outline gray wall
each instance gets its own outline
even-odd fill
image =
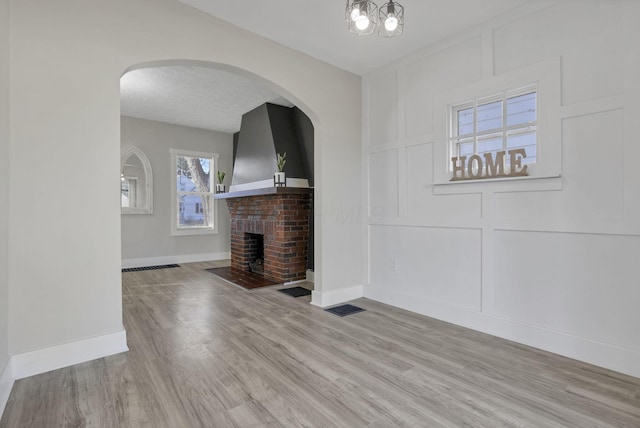
[[[171,171],[170,148],[219,153],[219,169],[227,172],[226,184],[228,185],[232,171],[233,134],[229,134],[122,116],[121,121],[121,147],[137,146],[146,154],[152,166],[154,183],[154,209],[152,215],[122,215],[122,260],[183,256],[192,256],[226,252],[230,252],[228,210],[224,201],[218,201],[218,215],[219,233],[193,236],[171,236],[171,204],[173,200],[171,193],[171,180],[174,176]]]
[[[9,36],[9,5],[8,0],[0,0],[0,374],[8,359],[8,215],[9,179],[10,175],[9,166]]]

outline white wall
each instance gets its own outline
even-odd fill
[[[9,183],[10,179],[9,162],[9,31],[9,0],[0,0],[0,377],[8,360],[8,247]],[[0,391],[0,408],[2,408],[1,389]]]
[[[121,147],[136,146],[142,150],[150,161],[153,173],[154,203],[153,215],[122,214],[122,250],[123,266],[145,265],[159,259],[161,263],[177,263],[183,260],[206,260],[211,257],[226,258],[230,250],[229,231],[229,218],[225,200],[218,201],[217,234],[211,234],[184,236],[171,236],[171,204],[175,199],[171,194],[171,180],[175,178],[175,173],[171,174],[171,163],[170,148],[219,154],[218,163],[218,170],[227,171],[229,178],[232,173],[233,134],[223,133],[122,116],[121,124]]]
[[[10,354],[15,354],[122,331],[120,209],[118,188],[120,155],[119,78],[130,66],[151,61],[179,59],[197,60],[230,65],[262,77],[314,120],[316,135],[316,286],[316,302],[342,289],[361,287],[361,219],[345,217],[340,213],[359,212],[361,201],[352,196],[361,194],[360,144],[361,95],[360,78],[250,33],[171,0],[63,0],[52,2],[37,0],[11,1],[11,138],[13,183],[18,183],[11,193],[10,272]],[[82,203],[71,207],[70,191],[82,196]],[[341,174],[324,172],[340,170]]]
[[[535,2],[364,77],[364,178],[368,191],[364,199],[369,208],[369,226],[365,246],[369,254],[365,296],[414,311],[640,377],[640,291],[636,269],[640,262],[640,170],[636,166],[640,150],[636,128],[640,114],[640,55],[640,2],[603,0],[577,3],[571,2],[543,3]],[[544,62],[562,64],[557,69],[558,93],[544,95],[562,101],[546,110],[559,125],[554,148],[558,148],[562,177],[515,182],[433,185],[438,168],[445,164],[442,136],[444,111],[438,101],[449,91],[486,85]]]

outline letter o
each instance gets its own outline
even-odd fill
[[[482,159],[479,155],[475,154],[477,155],[472,155],[469,159],[467,168],[469,177],[472,178],[481,178],[483,170],[483,164]],[[473,166],[474,160],[477,164],[477,169],[475,173],[474,172]]]

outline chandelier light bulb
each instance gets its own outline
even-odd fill
[[[393,15],[389,15],[386,19],[384,23],[385,29],[390,32],[394,31],[398,26],[398,19]]]
[[[360,30],[364,30],[368,28],[370,24],[370,19],[366,16],[362,15],[356,20],[356,24],[355,24],[359,31]]]
[[[353,21],[357,21],[360,16],[360,11],[358,7],[355,7],[351,10],[350,15],[350,19]]]

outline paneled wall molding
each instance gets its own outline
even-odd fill
[[[590,222],[586,221],[581,224],[557,224],[557,221],[540,219],[528,219],[525,225],[521,219],[497,219],[493,231],[513,231],[592,235],[633,236],[640,236],[640,226],[636,224],[617,224],[605,225],[597,221]],[[486,228],[485,222],[481,218],[476,222],[463,221],[447,218],[439,218],[422,219],[394,217],[390,218],[369,217],[368,224],[372,226],[402,226],[424,228],[478,229]]]
[[[563,222],[561,223],[554,219],[527,219],[524,221],[521,219],[497,219],[495,230],[510,231],[536,232],[569,234],[592,235],[629,236],[640,236],[640,226],[637,221],[621,222],[611,222],[607,223],[599,220],[583,220],[578,222],[572,221]]]
[[[588,2],[581,6],[581,14],[567,1],[531,2],[500,17],[409,56],[363,78],[363,177],[366,232],[362,244],[367,263],[364,290],[365,297],[615,370],[638,376],[640,314],[635,306],[640,299],[636,269],[640,247],[640,169],[636,166],[640,153],[636,130],[640,109],[640,57],[635,53],[640,39],[640,2]],[[446,143],[447,111],[452,102],[488,95],[492,91],[537,81],[539,89],[539,163],[532,166],[528,178],[495,179],[450,183],[447,168]]]
[[[431,134],[418,137],[406,138],[382,144],[374,145],[367,147],[366,153],[370,154],[375,153],[391,150],[398,149],[405,149],[414,146],[424,144],[431,144],[434,140],[434,136]]]
[[[640,226],[636,222],[632,224],[612,224],[606,225],[599,221],[585,221],[580,224],[575,224],[571,222],[560,224],[555,220],[549,219],[527,219],[525,223],[520,219],[497,219],[493,230],[500,231],[540,232],[597,235],[630,236],[640,236]],[[478,229],[482,229],[486,226],[481,218],[474,222],[452,218],[437,218],[369,217],[367,223],[371,226],[402,226],[424,228]]]
[[[599,98],[562,106],[560,112],[561,119],[571,118],[616,110],[623,109],[624,105],[624,98],[622,94],[612,96]]]
[[[589,100],[568,105],[564,105],[560,107],[559,116],[562,119],[582,116],[622,109],[624,108],[624,95],[613,95],[615,96],[605,97]],[[402,149],[420,144],[431,143],[435,141],[435,134],[426,134],[407,138],[401,138],[397,140],[374,145],[366,146],[365,153],[376,153],[396,149]],[[505,178],[503,179],[497,179],[492,181],[523,180],[522,178]],[[473,183],[453,182],[451,184],[460,184],[467,185]],[[532,177],[535,178],[546,178],[544,177]]]
[[[474,37],[482,36],[486,30],[492,31],[516,20],[535,14],[552,6],[561,0],[541,0],[534,2],[528,2],[518,7],[512,9],[479,25],[470,27],[450,37],[441,40],[432,45],[427,46],[414,53],[386,66],[380,68],[371,74],[384,73],[397,68],[402,68],[415,62],[420,61],[444,50],[449,49]]]
[[[408,186],[403,186],[399,185],[399,183],[405,183],[409,180],[407,168],[405,166],[407,163],[407,151],[404,149],[399,149],[397,157],[398,166],[398,217],[408,217],[408,198],[410,197],[409,193]]]
[[[481,230],[483,227],[483,221],[480,217],[474,221],[463,220],[450,217],[432,218],[419,218],[411,217],[407,218],[393,217],[381,218],[383,217],[369,217],[368,222],[369,226],[401,226],[421,228],[436,228]]]
[[[434,183],[433,188],[434,195],[467,194],[478,193],[487,194],[517,192],[548,191],[562,190],[562,184],[561,175],[556,176],[544,177],[510,177],[491,179],[472,181],[462,181],[438,183]]]
[[[640,106],[638,102],[640,95],[640,56],[636,54],[629,54],[623,56],[623,65],[622,86],[624,90],[622,96],[624,108],[623,115],[624,136],[625,140],[624,153],[622,160],[623,175],[625,184],[624,195],[625,204],[624,205],[623,216],[625,223],[632,222],[637,231],[640,226],[640,193],[637,189],[640,182],[640,170],[637,166],[637,161],[640,157],[640,147],[637,136],[638,117],[640,117]],[[640,16],[638,5],[627,1],[624,5],[624,15],[622,24],[623,38],[623,52],[637,52],[638,40],[640,36]]]
[[[482,75],[483,79],[489,79],[494,77],[494,67],[493,44],[493,28],[487,28],[482,31]]]

